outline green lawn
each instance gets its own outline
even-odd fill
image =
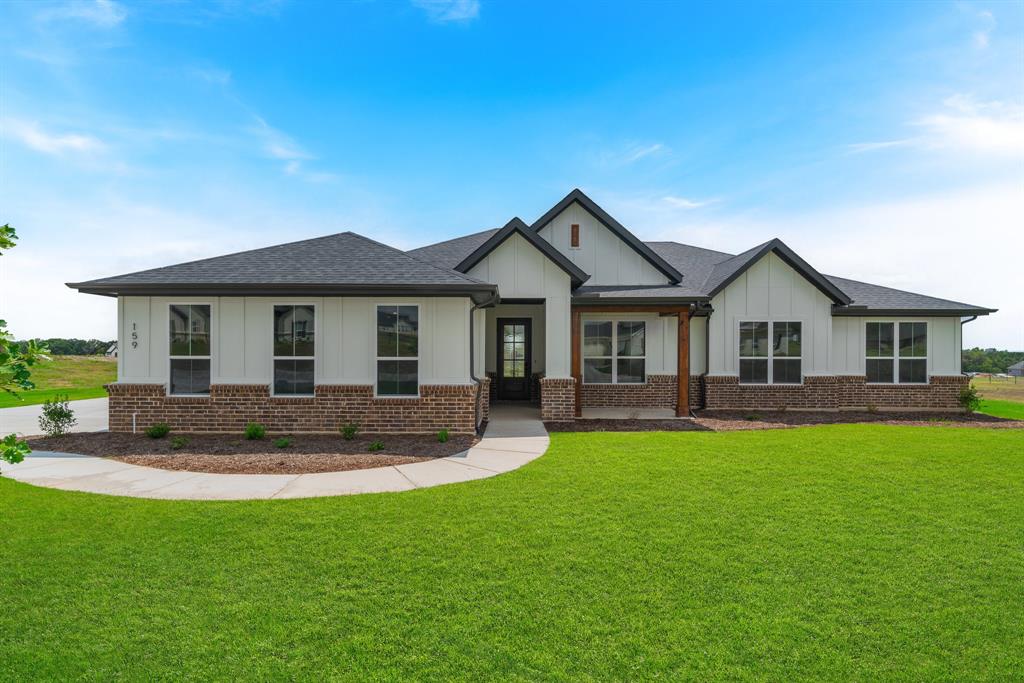
[[[1024,379],[1020,378],[1001,379],[985,378],[978,377],[972,380],[972,384],[983,398],[980,412],[999,417],[1013,419],[1024,419]]]
[[[20,392],[16,396],[0,392],[0,408],[38,404],[43,403],[57,394],[65,394],[72,400],[107,397],[103,385],[116,381],[117,365],[116,359],[99,356],[52,356],[50,361],[45,361],[32,367],[31,378],[37,389]]]
[[[325,678],[526,680],[631,679],[1020,679],[1024,661],[1024,430],[841,425],[787,430],[723,433],[555,434],[549,454],[520,470],[488,480],[404,493],[293,501],[210,503],[134,500],[47,490],[0,479],[0,643],[0,679]]]

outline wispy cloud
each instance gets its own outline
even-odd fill
[[[411,0],[412,5],[424,11],[430,20],[437,23],[468,23],[478,18],[480,10],[479,0]]]
[[[984,10],[977,13],[977,17],[982,27],[973,32],[972,37],[973,42],[976,48],[981,49],[985,49],[989,47],[990,41],[990,35],[995,28],[996,24],[995,18],[991,11]]]
[[[231,83],[232,75],[230,71],[215,67],[193,67],[186,72],[198,80],[215,85],[225,86]]]
[[[663,202],[674,208],[686,210],[696,209],[702,207],[712,204],[718,201],[717,199],[697,200],[671,195],[667,195],[662,198]]]
[[[111,28],[123,22],[127,16],[127,12],[123,6],[113,0],[77,0],[47,8],[39,12],[36,16],[38,20],[43,21],[71,20],[85,22],[101,28]]]
[[[263,153],[270,158],[284,162],[281,169],[286,175],[295,177],[307,182],[316,183],[330,182],[339,178],[336,174],[328,172],[310,170],[306,168],[306,163],[317,158],[307,151],[288,135],[272,127],[262,117],[254,116],[255,124],[247,129],[258,138]]]
[[[99,151],[105,148],[104,143],[94,136],[76,132],[54,133],[45,131],[38,123],[18,120],[7,119],[0,124],[0,132],[5,137],[9,137],[34,150],[52,155],[58,155],[68,152],[78,153]]]
[[[666,150],[665,146],[661,143],[655,143],[643,146],[635,146],[627,152],[624,158],[627,163],[633,163],[646,157],[660,153]]]

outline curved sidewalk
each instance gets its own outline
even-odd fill
[[[519,468],[543,454],[548,447],[549,438],[535,408],[492,406],[491,419],[483,439],[467,451],[451,456],[419,463],[343,472],[281,475],[200,473],[143,467],[105,458],[64,453],[36,452],[17,465],[2,464],[2,475],[22,482],[44,487],[129,497],[190,500],[231,500],[314,497],[402,491],[490,477]]]

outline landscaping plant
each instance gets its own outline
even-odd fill
[[[180,435],[172,438],[170,443],[172,450],[179,450],[188,444],[188,438]]]
[[[437,434],[437,439],[439,443],[446,443],[449,439],[449,430],[445,428],[440,430]]]
[[[961,389],[958,398],[958,402],[965,414],[970,414],[976,412],[981,406],[981,398],[976,388],[972,385],[968,384]]]
[[[152,425],[144,430],[145,435],[150,438],[155,439],[163,438],[171,431],[170,426],[166,423],[157,423]]]
[[[340,431],[342,435],[345,440],[353,440],[357,435],[359,431],[359,426],[354,423],[350,423],[340,427]]]
[[[246,440],[260,440],[264,438],[266,433],[266,428],[260,423],[251,422],[246,425],[244,433]]]
[[[369,451],[374,452],[382,450],[384,448],[384,444],[381,440],[377,439],[370,443],[367,447]]]
[[[30,390],[35,386],[30,379],[30,367],[42,360],[46,360],[45,349],[32,340],[22,345],[15,344],[13,337],[7,330],[5,321],[0,319],[0,393],[16,394],[18,390]],[[21,462],[30,451],[26,443],[18,439],[16,435],[12,434],[0,439],[0,459],[13,464]],[[16,230],[9,225],[0,226],[0,256],[6,250],[13,248],[17,239]]]
[[[39,428],[48,436],[61,436],[69,432],[71,428],[77,424],[77,420],[74,416],[74,412],[70,407],[67,395],[57,395],[44,403],[41,414],[38,419]]]
[[[292,443],[291,439],[287,437],[281,437],[274,440],[274,446],[280,449],[282,449],[290,447]]]

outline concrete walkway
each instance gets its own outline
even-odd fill
[[[131,497],[192,500],[228,500],[314,497],[402,491],[485,478],[516,469],[542,455],[548,447],[549,439],[535,407],[495,406],[484,438],[469,450],[453,456],[418,463],[344,472],[282,475],[196,473],[144,467],[104,458],[55,452],[36,452],[17,465],[0,464],[3,476],[34,485],[60,489]]]
[[[20,406],[0,409],[0,437],[13,432],[23,436],[43,434],[37,423],[43,407],[41,403],[36,405]],[[70,431],[79,432],[103,431],[108,429],[108,398],[103,398],[71,401],[70,406],[74,412],[78,422]]]

